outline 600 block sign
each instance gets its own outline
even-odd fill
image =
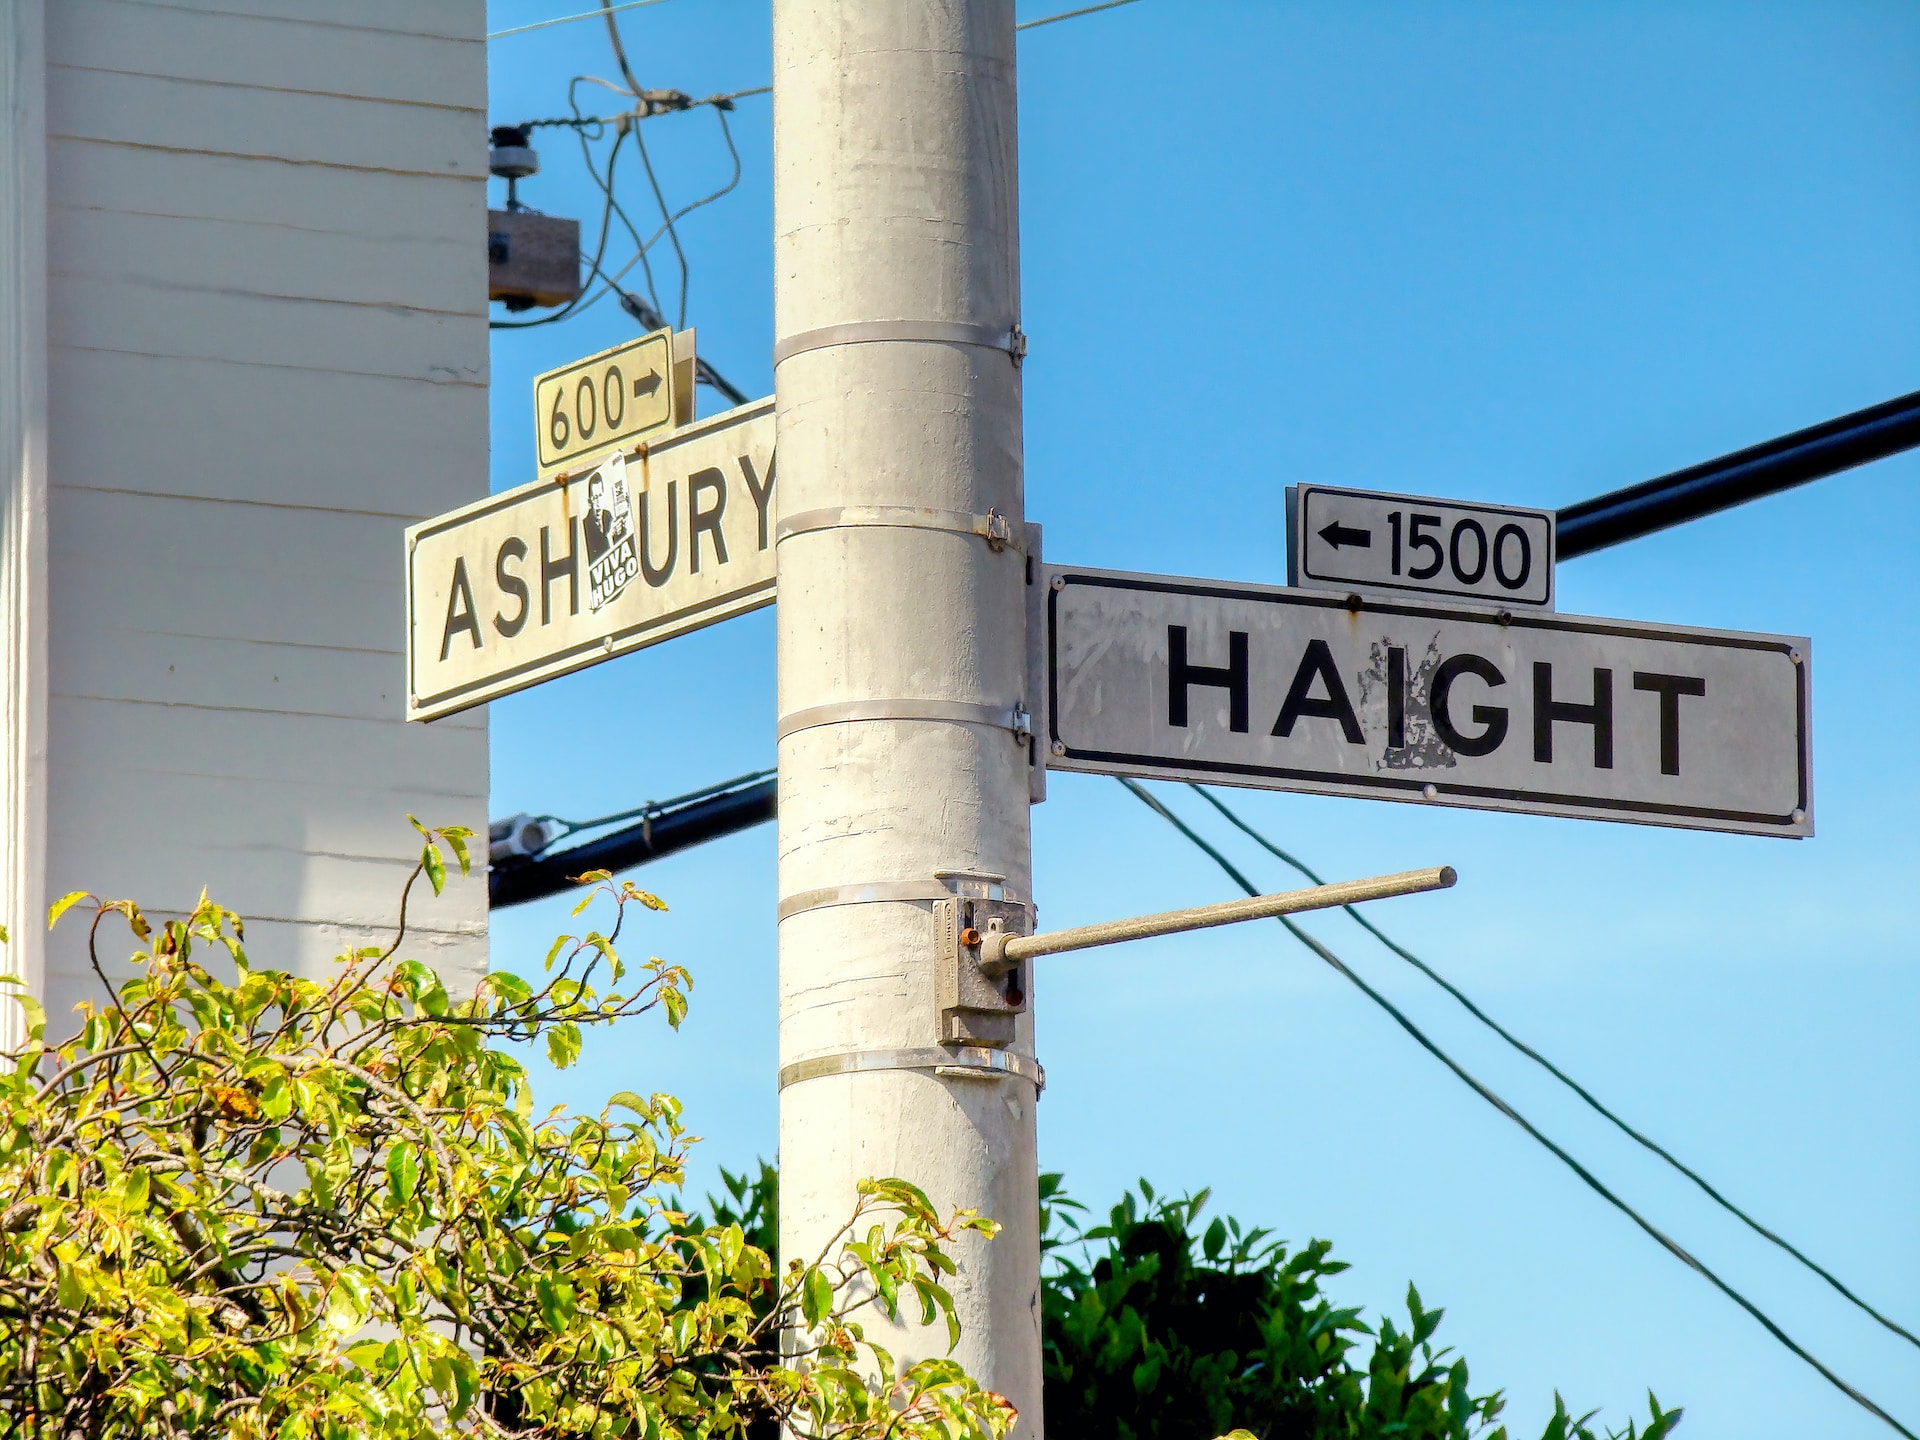
[[[535,422],[539,467],[544,470],[673,428],[672,334],[665,329],[541,376],[535,381]]]

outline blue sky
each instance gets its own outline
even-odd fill
[[[1247,4],[1150,1],[1029,32],[1020,39],[1028,505],[1057,561],[1277,583],[1284,576],[1283,486],[1306,480],[1556,507],[1920,387],[1920,10],[1899,3]],[[1334,878],[1453,863],[1456,890],[1377,906],[1373,918],[1733,1197],[1909,1325],[1920,1321],[1916,874],[1920,760],[1905,727],[1920,704],[1909,633],[1920,608],[1920,459],[1907,456],[1561,567],[1562,611],[1813,636],[1817,838],[1802,843],[1244,791],[1228,802]],[[1293,1239],[1327,1235],[1354,1268],[1337,1283],[1356,1304],[1394,1306],[1412,1279],[1484,1386],[1506,1388],[1516,1435],[1537,1434],[1555,1389],[1622,1420],[1649,1388],[1688,1409],[1687,1438],[1889,1434],[1608,1207],[1275,926],[1248,926],[1056,960],[1038,979],[1042,1161],[1098,1206],[1142,1174]],[[599,815],[772,763],[773,624],[762,612],[493,705],[493,811]],[[767,826],[637,872],[674,907],[636,942],[695,970],[694,1013],[676,1038],[642,1025],[601,1038],[542,1095],[585,1106],[617,1088],[670,1089],[686,1098],[705,1176],[771,1152],[775,1136],[774,835]],[[1343,917],[1310,924],[1445,1046],[1869,1395],[1920,1428],[1917,1357],[1619,1139]],[[1228,896],[1226,879],[1110,779],[1058,775],[1034,817],[1037,892],[1049,927]],[[753,395],[771,391],[770,106],[739,102],[740,187],[682,224],[702,353]],[[764,4],[670,0],[622,16],[641,82],[701,95],[765,84],[770,69]],[[531,375],[632,336],[633,323],[607,302],[563,323],[494,338],[493,487],[532,479]],[[600,25],[579,22],[493,42],[492,120],[564,115],[570,75],[615,73]],[[650,120],[646,134],[668,197],[682,204],[725,180],[729,164],[712,114]],[[529,203],[595,223],[600,208],[566,132],[545,130]],[[495,916],[495,964],[534,966],[566,912],[556,901]],[[1288,877],[1176,790],[1163,793],[1273,889]],[[575,0],[493,0],[494,29],[581,9]],[[651,200],[637,167],[617,183],[637,221]],[[670,314],[677,270],[654,253]]]

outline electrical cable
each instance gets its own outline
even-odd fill
[[[776,770],[769,768],[749,773],[662,801],[648,801],[636,807],[587,820],[571,820],[551,815],[534,816],[536,820],[551,822],[564,827],[535,854],[545,854],[558,841],[579,832],[662,812],[762,781],[775,776]]]
[[[626,297],[618,283],[637,262],[642,267],[647,289],[657,312],[659,305],[658,289],[648,252],[648,242],[641,239],[638,229],[618,199],[615,187],[615,170],[610,160],[604,184],[593,166],[590,147],[583,129],[580,133],[584,164],[589,176],[601,191],[604,205],[620,219],[635,247],[635,255],[610,276],[596,268],[596,272],[609,288]],[[577,87],[583,80],[596,78],[576,76],[568,84],[568,102],[577,115],[579,110]],[[628,131],[623,118],[610,123],[620,125],[616,135],[622,139]],[[632,128],[638,140],[637,124]]]
[[[575,76],[567,91],[574,115],[525,121],[520,128],[572,127],[582,146],[587,173],[603,194],[601,236],[588,269],[602,286],[589,296],[586,289],[555,313],[526,321],[490,321],[490,329],[520,329],[553,323],[586,310],[611,291],[627,296],[617,282],[637,263],[643,267],[654,312],[663,311],[649,253],[663,235],[671,242],[680,275],[675,328],[685,328],[690,292],[690,264],[676,225],[688,214],[729,194],[742,179],[742,162],[725,113],[736,99],[772,93],[771,84],[695,99],[671,91],[671,111],[710,105],[716,115],[733,166],[730,180],[709,194],[675,211],[668,205],[639,123],[660,111],[650,108],[669,92],[648,96],[633,71],[614,14],[661,0],[601,0],[601,8],[488,34],[488,40],[583,19],[602,17],[626,89],[594,76]],[[616,197],[614,175],[619,143],[631,132],[662,219],[660,227],[645,241]],[[616,117],[581,115],[574,90],[584,80],[633,99],[637,109]],[[610,275],[601,267],[612,217],[617,215],[635,245],[635,256]],[[1131,4],[1136,0],[1109,1],[1016,24],[1016,32]],[[749,398],[704,362],[697,362],[697,378],[739,405]],[[602,137],[608,124],[617,128],[604,182],[592,161],[590,142]]]
[[[642,99],[642,90],[630,67],[618,27],[618,22],[614,19],[615,9],[613,0],[601,0],[601,10],[609,35],[611,45],[622,74],[626,80],[636,100]]]
[[[1438,1046],[1395,1005],[1347,966],[1333,951],[1286,916],[1275,917],[1295,937],[1384,1010],[1411,1038],[1490,1104],[1514,1122],[1564,1164],[1593,1191],[1626,1216],[1676,1258],[1702,1276],[1762,1325],[1773,1337],[1851,1399],[1908,1440],[1920,1438],[1792,1339],[1779,1325],[1721,1277],[1632,1208],[1574,1158]],[[1261,894],[1258,888],[1219,851],[1134,780],[1116,776],[1116,780],[1209,857],[1249,895]]]
[[[606,6],[602,9],[552,18],[487,34],[489,41],[580,20],[596,18],[608,11],[620,11],[660,3],[662,0],[623,0],[623,3]],[[1133,3],[1135,0],[1105,0],[1105,2],[1075,10],[1016,24],[1016,31],[1032,28]],[[765,91],[744,91],[741,95],[761,93]]]
[[[1341,907],[1368,932],[1399,957],[1413,965],[1510,1046],[1546,1070],[1613,1126],[1684,1176],[1724,1210],[1806,1267],[1861,1311],[1910,1344],[1920,1348],[1920,1338],[1866,1302],[1829,1271],[1725,1197],[1713,1185],[1655,1141],[1625,1121],[1541,1053],[1506,1029],[1434,968],[1385,934],[1354,905]],[[1316,885],[1326,883],[1314,870],[1267,838],[1205,787],[1190,782],[1188,787],[1217,810],[1225,819],[1271,854]]]
[[[584,19],[595,18],[606,12],[600,9],[547,19],[488,34],[485,38],[489,41]],[[614,10],[624,10],[662,3],[662,0],[623,0],[610,7]]]
[[[1135,0],[1104,0],[1104,2],[1069,11],[1016,24],[1015,31],[1024,30],[1119,7],[1128,4],[1135,3]]]
[[[633,131],[647,178],[663,219],[663,228],[670,241],[680,272],[679,297],[675,328],[684,330],[690,279],[689,264],[677,230],[675,219],[668,206],[639,126],[635,125]],[[614,22],[609,18],[610,27]]]

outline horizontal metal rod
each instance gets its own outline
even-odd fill
[[[1448,888],[1456,882],[1457,872],[1449,865],[1369,879],[1356,880],[1026,936],[1007,936],[990,932],[982,938],[981,965],[989,971],[1036,957],[1138,939]]]
[[[1558,558],[1567,560],[1920,446],[1920,392],[1912,393],[1662,476],[1565,507],[1557,511],[1556,538]]]

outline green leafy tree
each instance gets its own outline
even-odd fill
[[[1048,1261],[1043,1278],[1044,1410],[1053,1435],[1113,1437],[1117,1440],[1205,1440],[1228,1430],[1249,1440],[1507,1440],[1500,1394],[1473,1395],[1465,1361],[1432,1344],[1443,1312],[1426,1308],[1410,1284],[1405,1323],[1384,1317],[1376,1329],[1326,1296],[1322,1281],[1348,1268],[1330,1257],[1330,1242],[1316,1239],[1297,1251],[1231,1218],[1200,1219],[1208,1195],[1159,1196],[1145,1180],[1113,1207],[1105,1224],[1081,1230],[1068,1212],[1079,1209],[1052,1175],[1043,1177],[1043,1225]],[[1575,1418],[1557,1397],[1542,1440],[1599,1440],[1591,1414]],[[1609,1440],[1663,1440],[1681,1417],[1651,1398],[1647,1428],[1607,1432]]]
[[[1314,1241],[1298,1254],[1227,1216],[1200,1225],[1207,1194],[1162,1198],[1147,1182],[1121,1199],[1104,1226],[1081,1230],[1070,1213],[1085,1208],[1064,1193],[1059,1174],[1042,1175],[1044,1412],[1050,1435],[1115,1440],[1206,1440],[1231,1430],[1230,1440],[1507,1440],[1501,1395],[1472,1395],[1465,1362],[1431,1345],[1442,1316],[1409,1287],[1407,1321],[1382,1320],[1376,1332],[1355,1308],[1337,1308],[1321,1284],[1348,1267],[1331,1259],[1329,1242]],[[725,1195],[706,1201],[719,1222],[740,1225],[750,1240],[770,1249],[777,1226],[777,1170],[763,1159],[753,1174],[720,1171]],[[1575,1417],[1558,1395],[1541,1440],[1602,1440],[1591,1413]],[[1609,1440],[1663,1440],[1681,1417],[1651,1399],[1648,1425],[1605,1432]]]
[[[901,1367],[860,1328],[866,1309],[957,1327],[944,1279],[955,1234],[994,1228],[969,1211],[941,1217],[921,1192],[900,1180],[867,1181],[847,1225],[817,1257],[781,1271],[736,1219],[700,1224],[674,1207],[688,1141],[673,1097],[620,1092],[599,1115],[535,1114],[524,1068],[503,1042],[542,1041],[557,1066],[575,1060],[584,1028],[656,1011],[674,1026],[686,1011],[687,973],[656,959],[628,969],[615,946],[631,910],[663,908],[653,896],[601,876],[581,904],[611,902],[612,927],[556,940],[538,984],[496,970],[471,997],[453,997],[429,967],[402,957],[407,897],[422,876],[439,892],[450,855],[467,870],[466,831],[426,830],[392,944],[345,953],[331,979],[314,980],[252,966],[240,917],[203,898],[191,915],[154,927],[134,903],[69,894],[52,914],[88,915],[88,951],[111,1000],[82,1010],[77,1034],[48,1044],[44,1016],[22,991],[33,1037],[0,1072],[0,1439],[412,1440],[454,1435],[691,1440],[779,1422],[806,1436],[997,1440],[1013,1421],[1011,1408],[941,1357]],[[133,978],[110,986],[101,957],[109,923],[131,927]]]

